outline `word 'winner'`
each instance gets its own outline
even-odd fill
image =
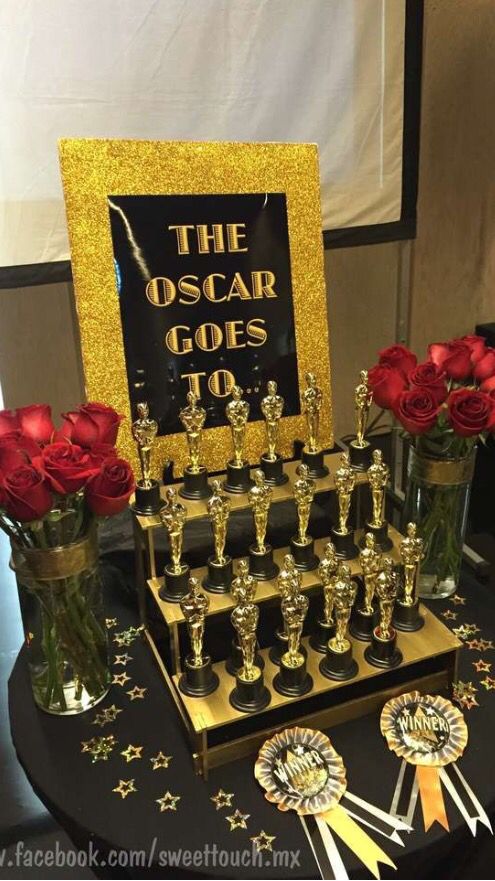
[[[153,306],[166,309],[174,304],[194,307],[203,297],[213,304],[225,303],[234,299],[245,300],[259,300],[277,297],[275,274],[269,270],[250,271],[249,278],[237,272],[228,278],[223,272],[213,272],[202,278],[193,274],[185,274],[176,281],[162,276],[151,279],[146,286],[146,297]],[[194,327],[194,323],[173,325],[167,332],[164,340],[166,349],[174,355],[187,356],[196,349],[206,352],[212,352],[224,347],[229,350],[264,346],[268,337],[264,319],[255,317],[248,320],[228,320],[220,323],[209,321]],[[248,252],[244,223],[214,223],[191,225],[168,225],[168,232],[174,236],[178,255],[231,254]],[[235,384],[235,376],[227,369],[218,369],[209,375],[204,372],[190,372],[181,374],[181,379],[188,380],[190,389],[201,397],[202,383],[206,380],[210,393],[218,397],[227,397]]]

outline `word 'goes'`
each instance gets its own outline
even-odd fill
[[[193,332],[188,325],[177,325],[171,328],[165,335],[165,344],[167,349],[175,355],[189,354],[194,349],[194,342],[201,351],[212,352],[218,349],[225,342],[226,349],[239,349],[247,346],[256,347],[261,346],[266,342],[267,332],[264,326],[265,322],[262,318],[254,318],[245,323],[241,320],[226,321],[223,326],[210,322],[202,324]]]
[[[195,305],[200,299],[202,294],[208,300],[213,303],[227,302],[234,298],[245,300],[268,298],[274,298],[278,296],[274,288],[276,280],[275,274],[268,270],[251,271],[249,287],[240,272],[236,272],[230,282],[223,273],[212,273],[206,277],[200,287],[198,275],[183,275],[176,284],[170,279],[166,277],[156,277],[150,280],[146,287],[146,296],[150,303],[157,307],[167,307],[176,301],[183,305]]]

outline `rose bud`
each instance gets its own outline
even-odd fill
[[[473,370],[473,375],[476,380],[483,381],[487,379],[495,374],[495,349],[491,347],[487,347],[485,353],[475,366]]]
[[[368,373],[368,378],[369,386],[373,393],[373,399],[376,405],[384,409],[393,409],[400,394],[406,386],[406,381],[402,372],[386,364],[379,364],[370,369]]]
[[[85,495],[88,507],[98,516],[112,516],[121,512],[127,505],[130,497],[134,491],[135,487],[134,475],[128,462],[117,458],[106,461],[101,467],[100,471],[88,481]]]
[[[444,370],[447,376],[457,381],[465,379],[472,373],[471,350],[468,344],[459,339],[445,343],[434,343],[429,345],[428,350],[429,358],[439,367]]]
[[[435,399],[437,404],[441,404],[447,397],[448,391],[446,381],[446,375],[444,371],[431,361],[418,365],[412,370],[409,376],[410,386],[418,388],[426,388],[431,392]]]
[[[52,504],[52,496],[45,476],[34,465],[22,465],[3,477],[2,481],[3,485],[2,501],[9,516],[21,522],[29,522],[43,518],[50,509]]]
[[[58,442],[44,447],[37,463],[48,479],[53,490],[60,494],[74,493],[81,489],[86,483],[88,479],[96,473],[98,466],[94,464],[88,452],[76,445],[65,442]]]
[[[472,437],[486,430],[493,424],[493,412],[495,403],[488,394],[478,390],[458,389],[450,393],[447,403],[449,421],[455,433],[463,437]]]
[[[103,443],[115,446],[119,427],[122,417],[112,408],[96,402],[90,402],[79,407],[76,411],[64,414],[64,423],[58,434],[74,443],[86,448],[90,447],[96,443]]]
[[[391,367],[395,368],[401,372],[407,380],[411,370],[417,365],[417,356],[406,347],[400,344],[396,344],[379,351],[379,364],[383,365],[386,364]]]
[[[466,343],[470,347],[471,353],[471,360],[473,364],[477,364],[484,354],[486,350],[486,341],[484,337],[472,334],[474,335],[467,335],[461,338],[461,341]]]
[[[413,435],[420,435],[425,433],[433,427],[437,419],[440,409],[431,391],[426,388],[413,388],[413,389],[402,392],[394,409],[395,414],[397,418],[408,432]]]
[[[16,411],[21,431],[27,436],[33,439],[36,443],[44,445],[49,443],[52,439],[55,429],[52,421],[51,412],[51,407],[46,404],[35,404],[26,407],[18,408]]]
[[[17,415],[15,411],[7,410],[0,410],[0,437],[13,432],[19,429],[19,423]]]

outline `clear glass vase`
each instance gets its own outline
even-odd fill
[[[466,528],[471,485],[474,469],[476,448],[465,458],[435,458],[422,455],[410,446],[408,464],[408,481],[403,516],[403,527],[410,521],[414,521],[425,544],[418,587],[419,596],[428,599],[448,597],[456,591],[459,579]]]
[[[38,706],[49,713],[60,715],[82,713],[105,698],[110,686],[110,674],[108,662],[108,648],[98,563],[97,531],[94,527],[86,536],[74,543],[43,549],[12,546],[12,567],[15,571],[18,587],[33,695]]]

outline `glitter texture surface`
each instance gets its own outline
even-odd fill
[[[297,355],[300,391],[305,388],[304,375],[309,369],[316,374],[324,399],[321,415],[320,442],[323,447],[333,445],[328,326],[323,262],[318,157],[316,144],[201,142],[176,142],[70,139],[60,141],[59,147],[72,259],[72,266],[81,338],[87,398],[110,404],[126,417],[119,434],[119,451],[138,469],[138,461],[130,430],[131,415],[107,201],[108,194],[203,194],[285,192],[287,203]],[[210,471],[224,469],[231,452],[230,431],[227,426],[203,431],[203,460]],[[187,463],[187,447],[184,433],[157,438],[154,454],[154,471],[159,478],[164,460],[173,459],[175,475],[179,476]],[[280,453],[287,458],[293,455],[293,439],[306,437],[305,419],[302,415],[282,418],[280,428]],[[255,421],[247,425],[245,455],[252,464],[256,463],[266,446],[263,421]]]

